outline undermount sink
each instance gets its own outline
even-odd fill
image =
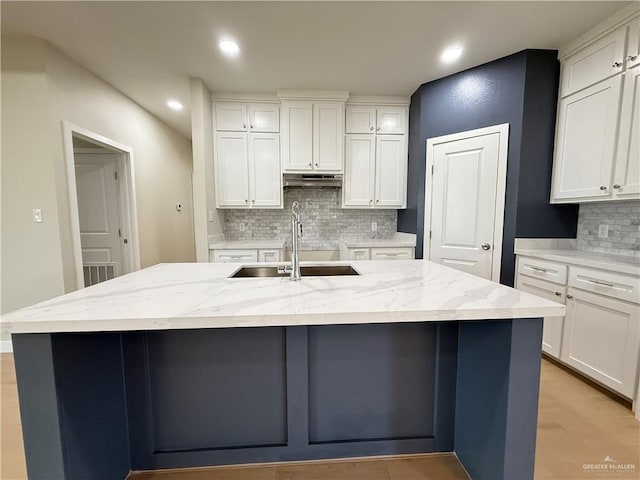
[[[361,275],[349,265],[326,265],[324,266],[300,266],[301,277],[320,276],[332,276]],[[288,277],[290,273],[279,273],[277,266],[253,266],[249,267],[242,267],[228,278],[245,278],[268,277]]]

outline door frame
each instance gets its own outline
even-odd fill
[[[135,188],[133,149],[101,135],[66,121],[62,121],[63,141],[67,183],[68,201],[70,216],[71,237],[76,283],[76,289],[84,288],[84,280],[79,217],[73,141],[74,136],[78,137],[118,154],[119,188],[121,226],[128,241],[128,248],[123,248],[123,273],[135,271],[140,269],[139,237]]]
[[[504,217],[508,147],[509,124],[506,123],[437,137],[428,138],[426,142],[425,196],[423,239],[423,257],[430,260],[431,256],[431,239],[429,234],[431,230],[433,183],[433,159],[435,146],[454,141],[493,134],[499,134],[497,184],[493,246],[492,253],[492,261],[491,280],[499,283],[500,279]]]

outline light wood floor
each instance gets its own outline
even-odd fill
[[[633,416],[629,408],[616,401],[547,360],[543,359],[535,475],[536,480],[592,480],[640,480],[640,423]],[[367,459],[295,463],[259,466],[203,469],[194,469],[180,472],[140,473],[129,475],[131,480],[445,480],[468,479],[453,455],[426,455],[405,458]],[[13,358],[11,354],[1,354],[0,361],[1,393],[0,480],[26,480]],[[584,465],[600,463],[607,455],[622,464],[635,464],[635,471],[620,472],[586,471]]]

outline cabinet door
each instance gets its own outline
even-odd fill
[[[407,159],[404,135],[378,135],[376,138],[376,149],[375,174],[376,182],[374,203],[375,207],[387,208],[404,208],[406,200],[406,167]]]
[[[249,132],[257,132],[278,133],[280,125],[279,112],[279,106],[272,104],[251,104],[248,106],[249,128]]]
[[[376,111],[375,107],[357,106],[346,106],[346,134],[373,134],[375,130],[376,120]]]
[[[595,380],[629,398],[633,397],[638,363],[638,347],[640,342],[639,325],[640,320],[638,306],[625,302],[582,291],[577,289],[569,288],[567,292],[567,313],[563,335],[562,360]]]
[[[370,260],[370,250],[367,248],[350,248],[349,251],[349,260]]]
[[[626,61],[626,68],[630,68],[640,64],[640,20],[636,18],[630,25],[629,28],[628,45]]]
[[[624,53],[627,27],[623,27],[616,30],[572,55],[562,62],[562,77],[561,96],[565,97],[585,88],[593,85],[611,76],[621,72],[624,61]]]
[[[373,207],[375,184],[375,136],[371,135],[346,135],[346,149],[345,170],[343,188],[343,206],[360,206]]]
[[[216,119],[216,131],[247,131],[247,105],[240,103],[219,103],[215,105]]]
[[[637,66],[625,73],[625,81],[624,85],[615,170],[613,190],[617,198],[623,198],[636,199],[640,198],[640,152],[639,143],[640,121],[640,66]]]
[[[380,134],[406,134],[406,121],[407,109],[400,107],[377,107],[377,123],[376,132]]]
[[[280,168],[279,143],[279,135],[275,134],[260,133],[256,134],[249,134],[249,175],[251,191],[251,207],[282,207],[282,177]]]
[[[312,171],[312,160],[313,148],[312,144],[313,132],[312,119],[313,121],[313,104],[310,102],[299,102],[282,102],[281,106],[282,162],[283,172],[289,172]]]
[[[313,109],[313,167],[315,172],[331,172],[333,173],[342,171],[343,167],[344,131],[344,105],[340,103],[319,102],[314,104]]]
[[[249,182],[247,148],[247,133],[217,133],[216,138],[216,168],[217,190],[217,207],[249,207]]]
[[[559,111],[553,177],[553,202],[569,200],[592,199],[605,199],[611,197],[611,186],[612,168],[618,119],[622,76],[617,76],[561,100]]]
[[[566,287],[549,282],[535,279],[519,274],[516,281],[516,289],[553,301],[565,304]],[[564,317],[545,317],[544,322],[542,344],[542,350],[546,353],[556,358],[560,357]]]

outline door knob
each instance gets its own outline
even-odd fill
[[[485,251],[490,249],[491,247],[492,246],[488,243],[483,243],[481,246],[482,249],[485,250]]]

